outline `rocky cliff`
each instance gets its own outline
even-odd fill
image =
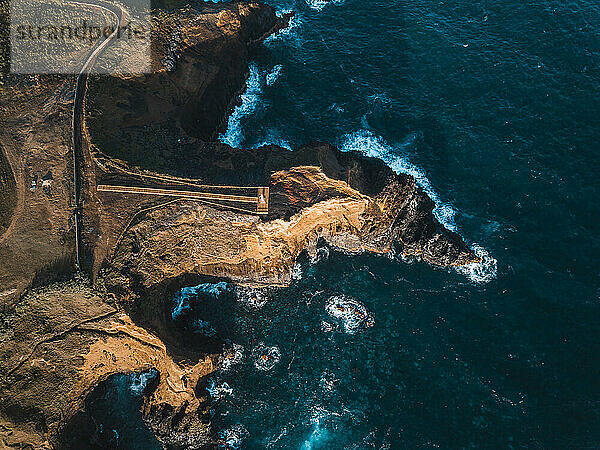
[[[20,198],[45,206],[34,214],[24,210],[14,214],[17,225],[0,248],[1,264],[16,268],[0,272],[14,287],[4,292],[3,315],[0,331],[0,441],[4,447],[46,448],[70,445],[76,432],[91,426],[84,412],[84,399],[96,386],[113,374],[158,369],[158,382],[147,392],[142,414],[163,444],[198,448],[212,441],[206,401],[198,383],[217,366],[219,357],[208,348],[190,346],[173,332],[168,311],[170,295],[183,286],[224,279],[240,284],[288,285],[293,265],[303,251],[314,254],[319,239],[340,251],[385,253],[394,250],[440,266],[462,265],[478,259],[459,237],[435,221],[432,202],[411,176],[394,174],[382,161],[351,152],[346,154],[328,144],[316,143],[291,151],[273,145],[247,151],[212,142],[243,89],[252,47],[286,23],[270,7],[254,3],[235,2],[156,12],[153,28],[153,74],[137,77],[107,76],[91,78],[86,111],[86,160],[83,166],[83,242],[92,284],[77,281],[31,290],[32,280],[40,270],[53,270],[54,258],[11,259],[12,248],[59,256],[71,252],[73,242],[70,209],[70,167],[66,162],[71,82],[59,79],[35,80],[39,104],[46,104],[33,126],[21,110],[17,116],[6,104],[1,111],[24,130],[16,143],[46,142],[53,133],[62,136],[61,145],[49,145],[44,155],[35,144],[27,155],[14,144],[7,153]],[[271,194],[268,214],[260,217],[251,211],[186,200],[105,194],[95,188],[101,183],[195,189],[202,185],[269,186]],[[32,160],[49,189],[36,192],[25,189]],[[25,92],[31,80],[20,80],[10,89]],[[29,240],[30,251],[17,243]],[[54,167],[48,179],[44,166]]]

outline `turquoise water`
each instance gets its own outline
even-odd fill
[[[600,5],[590,1],[413,2],[352,1],[270,2],[278,8],[297,12],[292,27],[269,41],[254,53],[248,90],[221,140],[249,148],[272,142],[292,148],[316,139],[383,158],[396,170],[413,174],[437,203],[436,216],[485,256],[485,264],[460,273],[400,259],[366,255],[347,256],[323,249],[320,262],[303,261],[292,287],[261,294],[251,303],[248,292],[229,287],[208,295],[204,286],[173,300],[173,306],[188,304],[173,320],[189,333],[208,333],[237,355],[208,382],[214,405],[213,424],[224,445],[245,448],[359,448],[469,447],[594,448],[600,446],[600,342],[597,329],[600,318],[600,207],[600,163],[596,153],[600,148]]]

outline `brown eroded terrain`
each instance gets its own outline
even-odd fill
[[[57,77],[15,77],[0,91],[2,126],[0,139],[6,157],[1,160],[0,181],[7,185],[0,225],[0,302],[4,308],[0,342],[0,440],[4,446],[37,448],[66,446],[90,425],[84,409],[84,399],[100,383],[114,374],[158,369],[158,381],[145,394],[143,416],[162,443],[197,448],[212,441],[206,403],[198,383],[218,365],[218,354],[179,341],[170,326],[167,301],[178,288],[202,281],[226,280],[245,285],[287,285],[297,257],[304,251],[314,254],[318,239],[345,253],[399,251],[438,266],[464,265],[478,259],[458,235],[445,229],[432,215],[434,204],[411,176],[396,174],[381,161],[355,152],[344,153],[329,144],[316,143],[291,151],[275,146],[244,150],[213,142],[244,86],[250,52],[262,39],[285,24],[270,7],[255,3],[239,2],[157,12],[153,24],[153,73],[142,76],[92,76],[89,81],[83,128],[80,193],[82,204],[82,267],[90,282],[80,280],[48,285],[58,275],[71,276],[75,246],[73,228],[73,162],[71,124],[74,80]],[[216,196],[231,193],[242,198],[262,186],[270,189],[268,214],[261,216],[236,204],[149,195],[98,189],[98,185],[209,192]]]
[[[196,397],[194,388],[199,378],[213,371],[213,357],[209,355],[201,357],[193,364],[177,363],[170,357],[164,344],[156,337],[134,324],[126,314],[106,302],[82,280],[52,285],[29,292],[12,312],[5,315],[0,333],[0,396],[2,400],[0,438],[3,445],[10,447],[49,448],[59,445],[58,437],[61,427],[76,416],[83,407],[83,401],[92,388],[114,373],[137,372],[154,368],[159,371],[159,384],[147,399],[147,411],[156,414],[165,408],[191,413],[183,415],[188,419],[178,425],[189,435],[194,434],[206,440],[206,426],[196,412],[202,409],[201,400]]]
[[[20,80],[11,85],[5,85],[0,91],[0,119],[3,125],[0,129],[1,148],[3,156],[0,160],[4,180],[2,202],[10,207],[2,210],[3,218],[0,239],[0,304],[11,305],[28,286],[44,283],[71,270],[73,253],[71,223],[72,161],[69,157],[70,147],[70,104],[73,86],[70,81],[56,77],[40,77]]]

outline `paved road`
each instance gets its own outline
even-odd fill
[[[79,161],[83,161],[83,131],[84,109],[85,98],[87,91],[87,82],[89,74],[98,57],[117,35],[122,23],[124,12],[120,7],[99,1],[75,0],[70,0],[70,3],[92,8],[103,10],[115,16],[117,22],[114,32],[106,39],[98,44],[85,61],[78,75],[75,91],[72,124],[73,128],[74,190],[74,220],[76,255],[76,264],[78,272],[81,267],[80,232],[81,220],[81,207],[79,191]]]

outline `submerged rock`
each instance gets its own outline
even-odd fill
[[[279,362],[281,357],[281,352],[277,346],[268,346],[262,343],[260,343],[253,351],[253,357],[255,364],[256,368],[261,371],[269,371],[274,369]]]
[[[354,334],[361,330],[371,327],[375,324],[375,320],[364,305],[357,300],[346,296],[332,296],[327,302],[325,309],[330,316],[337,321],[345,333],[350,334]]]

